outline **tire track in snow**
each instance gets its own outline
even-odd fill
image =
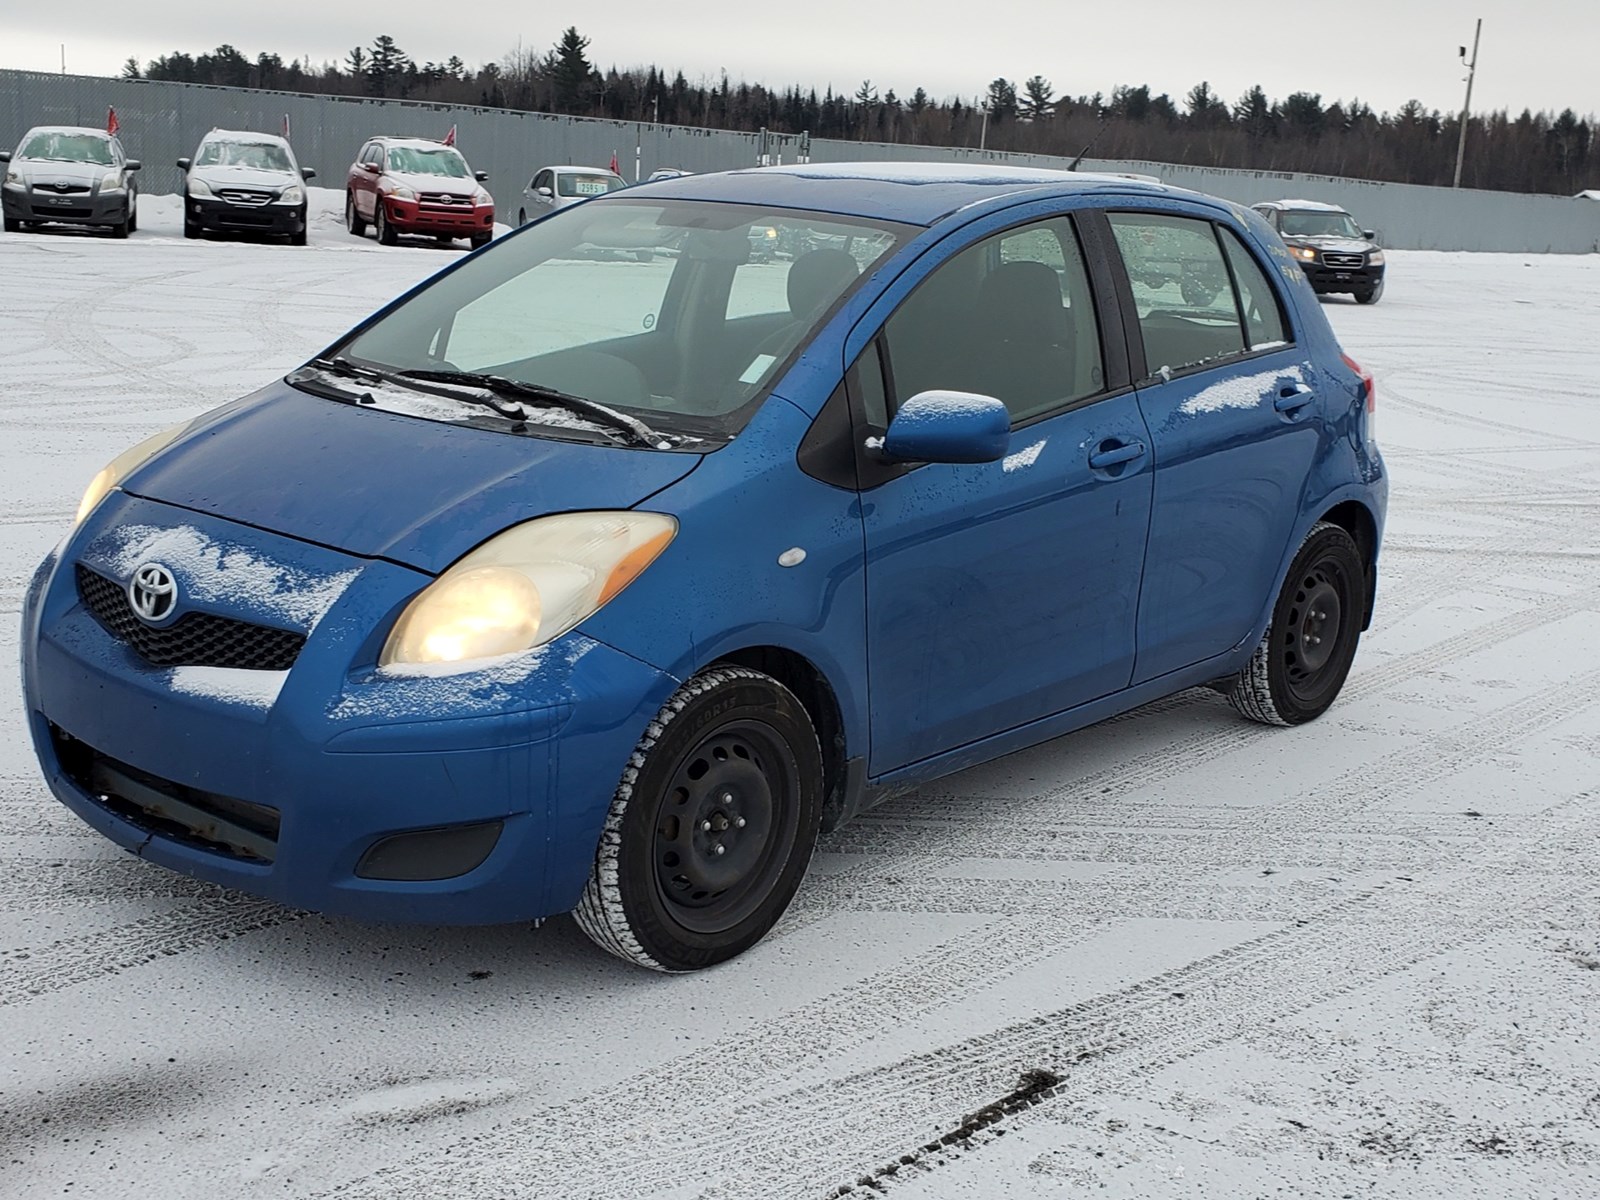
[[[153,915],[111,929],[64,938],[37,949],[0,951],[0,1007],[20,1003],[178,955],[211,948],[243,935],[299,920],[309,915],[268,902],[226,893],[202,899],[175,912]]]
[[[1453,877],[1432,885],[1384,883],[1291,926],[1098,997],[869,1070],[784,1091],[725,1058],[723,1046],[671,1074],[671,1088],[638,1088],[638,1080],[420,1155],[324,1194],[376,1200],[401,1190],[442,1200],[493,1193],[538,1196],[656,1195],[698,1180],[709,1185],[700,1196],[807,1196],[858,1179],[866,1168],[898,1158],[1011,1089],[1025,1070],[1045,1068],[1066,1076],[1052,1095],[1074,1095],[1095,1087],[1096,1071],[1146,1072],[1230,1039],[1265,1021],[1340,994],[1459,946],[1461,937],[1538,908],[1571,890],[1571,880],[1490,871],[1481,888],[1462,889]],[[1532,844],[1508,841],[1490,858],[1513,865]],[[595,1129],[605,1129],[607,1153],[597,1157],[592,1149]],[[877,986],[877,1016],[894,989]]]
[[[58,911],[71,904],[154,899],[188,899],[225,896],[226,890],[151,864],[129,855],[124,859],[75,860],[43,858],[12,860],[0,864],[0,911]]]

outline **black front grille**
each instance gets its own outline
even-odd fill
[[[1365,254],[1341,252],[1324,252],[1322,256],[1326,266],[1341,268],[1359,268],[1363,266],[1365,261]]]
[[[53,218],[74,217],[89,217],[93,215],[93,208],[80,205],[62,205],[34,203],[32,207],[35,219],[49,220]]]
[[[268,863],[275,861],[281,818],[279,809],[246,801],[168,780],[112,758],[50,723],[52,746],[63,771],[77,786],[111,812],[149,832],[235,858]]]
[[[199,666],[270,670],[289,670],[305,642],[304,634],[201,612],[189,612],[169,626],[158,628],[145,624],[134,613],[123,586],[78,563],[76,570],[77,591],[86,609],[111,635],[131,646],[145,660],[156,666]]]
[[[224,189],[217,193],[222,199],[231,204],[247,206],[262,206],[274,200],[274,193],[237,189]]]

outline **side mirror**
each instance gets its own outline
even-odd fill
[[[140,160],[125,160],[124,169],[129,172],[136,172],[140,170],[142,165]]]
[[[895,414],[882,441],[881,451],[889,459],[901,462],[956,463],[983,463],[1001,460],[1009,450],[1011,426],[1008,411],[1000,401],[992,397],[967,392],[932,390],[913,395]]]
[[[1363,237],[1370,241],[1376,241],[1377,237],[1376,231],[1368,229],[1362,230]]]
[[[548,198],[553,195],[552,189],[548,186],[541,186],[535,189],[537,195]]]
[[[192,159],[185,157],[176,159],[176,165],[181,169],[187,172],[192,168]]]
[[[10,163],[13,154],[9,151],[0,151],[0,163]]]
[[[380,173],[380,168],[378,164],[373,162],[365,162],[360,164],[362,169],[368,173],[376,175]]]
[[[488,173],[484,171],[476,171],[474,174],[474,178],[479,182],[486,182],[489,177]]]
[[[300,171],[303,179],[308,181],[316,177],[317,173],[313,168],[302,167]]]

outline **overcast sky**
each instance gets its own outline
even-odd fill
[[[69,73],[115,75],[130,54],[143,61],[176,49],[196,54],[229,42],[251,58],[264,50],[321,64],[386,32],[418,62],[457,55],[472,66],[502,58],[519,43],[543,51],[569,23],[590,39],[590,59],[601,67],[655,64],[700,79],[730,78],[854,92],[864,79],[908,97],[919,84],[936,97],[980,95],[997,75],[1019,82],[1040,73],[1062,94],[1085,94],[1145,83],[1179,101],[1201,79],[1230,102],[1256,82],[1276,99],[1299,89],[1392,111],[1412,97],[1443,111],[1461,106],[1465,74],[1456,53],[1481,15],[1486,21],[1473,110],[1574,109],[1582,115],[1600,111],[1600,0],[1353,0],[1217,5],[1184,0],[1124,0],[1120,3],[1047,3],[1040,0],[993,0],[977,6],[938,0],[889,5],[834,0],[782,5],[719,5],[697,0],[623,0],[561,12],[508,0],[480,0],[468,5],[405,5],[403,13],[305,0],[222,6],[211,0],[80,0],[58,6],[17,0],[0,19],[0,67],[58,71],[64,42]]]

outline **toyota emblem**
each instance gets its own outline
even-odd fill
[[[136,569],[128,585],[127,592],[134,614],[143,622],[153,625],[161,623],[173,613],[177,602],[177,582],[171,571],[160,563],[146,563]]]

